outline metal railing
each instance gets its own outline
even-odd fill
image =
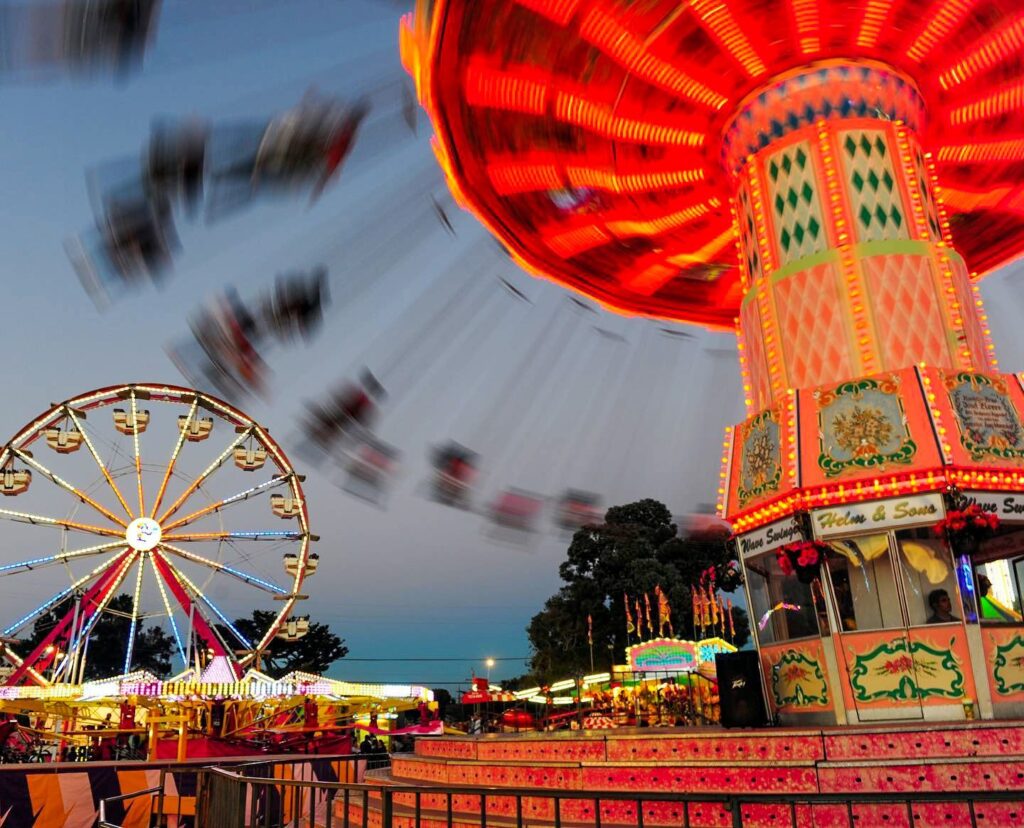
[[[210,822],[193,819],[192,814],[183,812],[182,802],[196,798],[181,791],[183,780],[187,777],[194,777],[197,792],[201,784],[202,774],[213,769],[210,759],[161,766],[159,786],[100,799],[98,828],[122,828],[120,817],[110,814],[124,811],[123,803],[144,797],[149,797],[149,812],[147,821],[140,823],[133,814],[133,825],[143,824],[155,828],[170,824],[179,826],[208,824],[220,827],[219,821]],[[345,766],[341,778],[356,779],[367,770],[388,765],[390,756],[362,754],[324,755],[309,754],[282,756],[257,760],[241,757],[234,759],[228,756],[220,760],[220,765],[229,764],[233,770],[240,772],[238,778],[274,780],[272,776],[286,766],[320,763]],[[168,796],[168,776],[176,780],[172,804],[165,809],[165,802]],[[300,784],[310,785],[322,783],[296,780]],[[228,817],[225,825],[233,824]]]
[[[448,828],[469,822],[487,828],[489,819],[493,826],[588,826],[630,825],[644,828],[645,820],[687,827],[725,818],[735,828],[766,823],[783,828],[819,824],[858,826],[881,824],[914,826],[919,822],[921,808],[946,806],[945,824],[964,826],[1020,824],[1024,821],[1024,792],[972,792],[828,794],[715,794],[631,792],[466,786],[307,782],[237,774],[217,767],[202,770],[197,796],[197,825],[221,828],[367,828],[373,811],[375,825],[391,828],[400,817],[402,825],[445,824]],[[887,817],[880,816],[879,807],[886,808]]]
[[[118,824],[112,823],[107,820],[107,811],[112,803],[121,803],[143,796],[150,796],[150,811],[149,818],[152,823],[153,809],[153,797],[162,795],[165,781],[161,778],[161,784],[158,786],[117,796],[101,799],[99,805],[98,828],[121,828]]]

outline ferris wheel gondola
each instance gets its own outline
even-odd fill
[[[136,666],[135,647],[154,622],[166,630],[186,667],[194,650],[224,657],[238,676],[250,656],[236,657],[238,645],[247,653],[262,652],[293,613],[305,577],[317,568],[300,477],[265,429],[242,412],[210,395],[175,386],[138,384],[104,388],[50,407],[15,435],[0,452],[0,490],[19,501],[17,508],[0,508],[0,521],[8,521],[9,544],[31,543],[34,551],[45,547],[45,530],[60,530],[54,551],[0,564],[0,576],[25,583],[15,594],[24,596],[54,580],[53,573],[64,570],[67,583],[10,622],[0,635],[30,640],[20,656],[7,646],[2,653],[13,667],[4,684],[79,683],[87,674],[88,646],[102,618],[110,613],[130,619],[120,653],[125,674]],[[231,620],[275,600],[270,625],[251,641]],[[44,510],[69,499],[72,505],[66,516],[49,516]],[[290,520],[287,529],[260,528],[268,518]],[[279,561],[273,550],[286,549],[283,580]],[[237,475],[264,469],[261,481]],[[14,523],[32,530],[14,539]],[[214,438],[225,431],[230,435],[226,448]],[[274,496],[286,499],[288,510],[276,508]],[[121,597],[116,613],[110,603],[125,591],[131,599]],[[78,534],[89,538],[83,543],[67,543]],[[78,483],[87,474],[93,482]]]

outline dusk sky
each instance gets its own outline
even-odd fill
[[[390,391],[377,432],[402,451],[402,470],[385,508],[359,501],[293,455],[305,484],[321,564],[302,609],[346,639],[351,655],[332,669],[334,677],[439,684],[486,672],[485,658],[500,659],[491,678],[521,674],[529,649],[524,627],[558,586],[557,568],[568,542],[545,519],[544,530],[524,546],[491,540],[483,516],[446,509],[424,498],[428,447],[452,438],[482,454],[481,504],[508,485],[555,497],[566,487],[598,491],[607,505],[653,496],[679,515],[715,499],[723,428],[744,416],[733,337],[690,328],[691,338],[666,336],[661,323],[581,310],[562,289],[517,272],[471,217],[451,206],[432,156],[425,119],[414,136],[401,118],[402,71],[397,52],[398,5],[350,0],[225,0],[213,4],[165,0],[156,38],[141,73],[128,80],[31,78],[0,84],[4,113],[0,126],[0,246],[8,291],[2,334],[0,438],[5,440],[48,405],[96,387],[127,382],[184,382],[163,349],[187,331],[188,313],[230,283],[248,297],[268,288],[279,271],[327,265],[333,299],[316,342],[272,352],[271,399],[240,403],[291,451],[304,402],[368,365]],[[105,312],[96,311],[67,260],[63,243],[92,223],[86,173],[99,164],[136,162],[154,118],[197,116],[219,123],[263,118],[297,103],[308,89],[349,98],[369,93],[374,108],[342,175],[313,207],[306,195],[268,200],[218,224],[179,222],[182,251],[166,286],[125,297]],[[1017,264],[985,281],[983,292],[1003,370],[1024,369],[1024,341],[1019,335],[1022,269]],[[0,580],[0,621],[39,601],[10,577]],[[0,521],[0,563],[46,553],[29,548]],[[432,213],[431,194],[448,207],[458,235],[449,235]],[[523,303],[504,290],[500,275],[533,301]],[[68,584],[54,568],[52,591]]]

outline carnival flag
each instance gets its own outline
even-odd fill
[[[664,627],[668,627],[670,636],[674,635],[671,619],[671,610],[667,596],[658,584],[655,590],[658,603],[659,631],[659,635],[664,635]]]
[[[626,623],[627,636],[635,632],[635,628],[630,610],[628,595],[624,594],[624,600]]]
[[[692,584],[690,589],[691,593],[693,616],[693,635],[696,636],[700,623],[700,606],[698,598],[697,586]]]
[[[588,639],[588,644],[593,645],[592,617],[589,613],[587,617],[588,630],[587,641]]]
[[[654,629],[651,618],[651,607],[648,594],[644,592],[645,616],[646,624],[650,635],[654,637]]]
[[[634,606],[635,610],[638,635],[641,640],[643,639],[643,616],[641,610],[641,606],[639,598],[634,598]]]

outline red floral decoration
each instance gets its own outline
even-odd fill
[[[777,560],[780,568],[785,575],[798,574],[817,574],[817,569],[829,547],[826,543],[818,541],[798,541],[786,545],[776,550]]]
[[[1000,527],[1000,518],[996,514],[984,511],[978,504],[971,504],[961,510],[952,510],[947,513],[945,518],[937,523],[934,528],[937,535],[941,536],[945,535],[950,541],[954,541],[966,539],[978,541],[991,537]]]

